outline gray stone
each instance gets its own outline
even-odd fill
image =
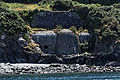
[[[4,43],[0,42],[0,48],[5,48],[6,46]]]
[[[22,37],[19,37],[18,40],[19,46],[22,47],[23,47],[27,45],[27,41]]]
[[[91,36],[89,33],[88,33],[83,32],[79,33],[79,38],[80,42],[88,42],[90,40]]]
[[[80,49],[78,44],[79,42],[78,38],[76,34],[72,33],[73,32],[67,29],[62,29],[64,30],[61,30],[57,37],[56,50],[57,55],[64,55],[62,54],[66,55],[71,54],[75,54],[80,53]]]
[[[40,47],[44,53],[55,53],[55,48],[57,35],[58,34],[54,33],[54,31],[38,31],[37,33],[33,34],[30,35],[33,37],[34,41],[40,45]]]
[[[5,33],[4,35],[3,33],[0,37],[1,40],[4,40],[6,37]]]
[[[110,66],[115,67],[120,66],[120,63],[118,62],[112,61],[114,62],[110,62],[105,65],[106,66]]]
[[[115,44],[116,46],[114,50],[116,53],[120,55],[120,41],[116,41]]]
[[[45,64],[58,63],[63,63],[63,62],[62,58],[57,57],[55,54],[42,54],[40,59],[39,62],[41,64]]]
[[[120,55],[120,41],[118,40],[119,41],[115,41],[114,43],[110,45],[110,49],[111,49],[110,53],[114,53],[112,54],[116,53]]]

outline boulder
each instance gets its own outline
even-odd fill
[[[112,53],[116,53],[116,54],[120,55],[120,40],[116,41],[110,46],[110,48],[112,52]]]
[[[55,53],[55,48],[57,35],[58,34],[54,33],[54,31],[39,31],[34,34],[31,34],[32,37],[36,43],[40,45],[40,47],[44,53],[49,53],[50,54]]]
[[[4,43],[0,42],[0,48],[5,48],[6,46]]]
[[[89,57],[85,55],[79,54],[75,54],[71,55],[62,55],[61,57],[63,60],[65,64],[78,64],[82,65],[86,64],[86,61]]]
[[[115,61],[111,61],[113,62],[110,62],[104,65],[106,66],[110,66],[115,67],[120,66],[120,63]]]
[[[64,55],[75,54],[80,53],[80,49],[78,43],[79,45],[79,40],[76,34],[74,34],[71,30],[67,29],[65,29],[61,30],[58,34],[56,44],[56,54],[59,55]]]
[[[4,40],[6,38],[6,34],[2,34],[0,37],[1,40]]]
[[[18,39],[18,43],[20,44],[17,44],[21,47],[23,47],[27,45],[27,41],[22,37],[19,37]]]
[[[63,63],[63,62],[62,58],[59,57],[54,54],[42,54],[40,59],[38,63],[42,64],[46,64],[57,63]]]

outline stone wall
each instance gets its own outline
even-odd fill
[[[45,52],[43,53],[52,53],[50,54],[55,53],[55,48],[57,36],[56,32],[55,34],[54,31],[40,31],[35,34],[33,34],[31,35],[35,41],[35,42],[39,44],[41,49]]]
[[[37,14],[33,17],[32,25],[30,26],[35,27],[45,28],[52,29],[54,28],[58,25],[60,25],[66,28],[73,26],[81,26],[82,24],[79,16],[74,12],[41,12]]]
[[[87,35],[87,36],[85,35],[90,33],[82,33],[81,32],[82,36],[79,35],[79,36],[72,32],[71,30],[67,29],[62,29],[60,32],[56,33],[53,31],[39,31],[34,34],[31,34],[31,36],[34,40],[34,41],[40,45],[41,50],[45,53],[53,54],[62,55],[67,55],[81,53],[80,45],[79,44],[81,41],[86,42],[84,41],[89,41],[89,37],[91,36]]]
[[[54,31],[38,31],[37,33],[33,34],[31,34],[31,36],[34,40],[35,42],[39,44],[41,49],[44,53],[55,54],[62,55],[75,54],[80,53],[80,49],[78,45],[78,41],[79,41],[78,37],[70,30],[66,29],[61,30],[59,33],[55,33]]]

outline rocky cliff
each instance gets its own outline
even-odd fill
[[[21,36],[9,38],[5,36],[7,35],[1,35],[0,38],[0,62],[3,62],[8,63],[6,62],[15,63],[38,63],[47,64],[54,63],[71,64],[79,64],[84,65],[82,64],[93,65],[104,65],[108,66],[113,65],[113,66],[118,65],[118,64],[120,60],[120,43],[119,39],[115,41],[111,44],[110,48],[110,52],[108,53],[97,54],[93,54],[85,52],[86,53],[81,53],[81,49],[79,46],[79,40],[81,40],[81,34],[79,35],[77,35],[71,31],[67,29],[64,29],[59,32],[60,33],[56,33],[53,31],[39,31],[34,34],[31,34],[31,43],[28,42]],[[83,42],[89,40],[90,36],[83,38],[85,37],[82,37]],[[39,46],[36,44],[37,42],[39,45]],[[82,34],[82,36],[85,36],[85,35]]]
[[[15,37],[9,38],[4,35],[1,35],[0,40],[0,62],[8,63],[6,62],[15,63],[27,63],[25,62],[30,63],[28,62],[34,63],[38,62],[39,59],[42,53],[41,49],[39,47],[35,47],[31,49],[33,50],[24,49],[24,47],[28,45],[27,41],[22,37],[21,36],[17,37],[13,36]]]

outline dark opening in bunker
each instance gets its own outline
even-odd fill
[[[49,47],[45,45],[44,48],[45,49],[49,49]]]

